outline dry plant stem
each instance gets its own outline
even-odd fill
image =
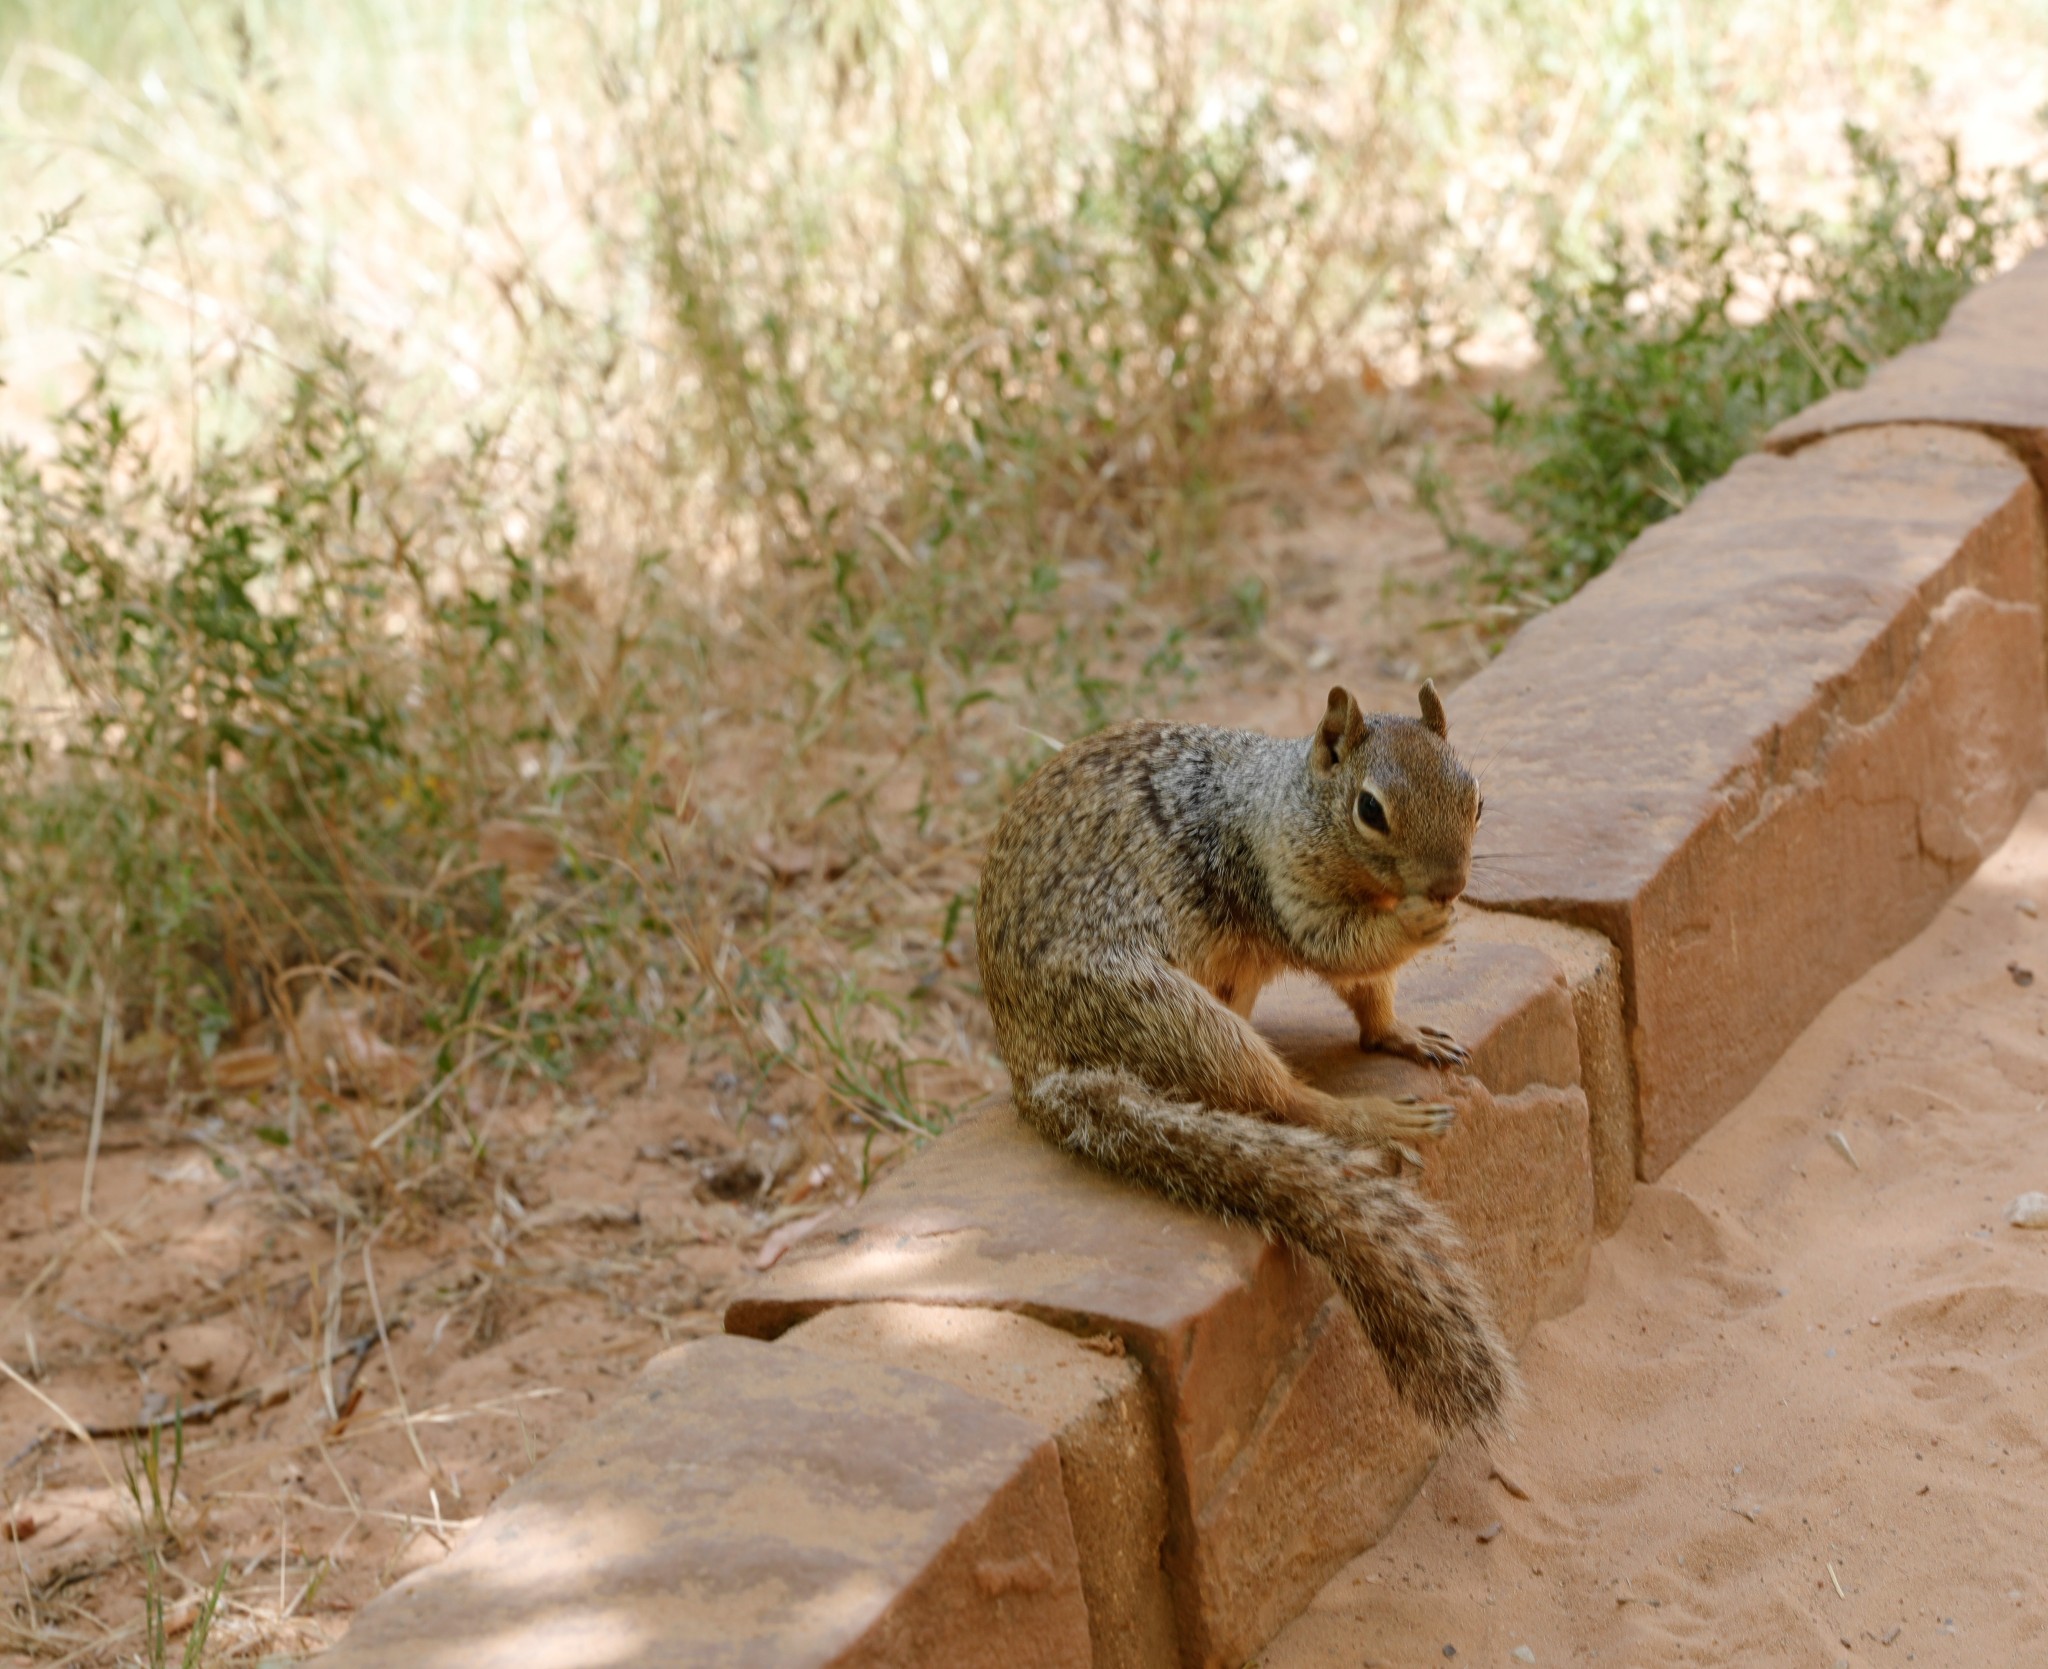
[[[337,1215],[334,1226],[334,1263],[325,1300],[317,1320],[323,1353],[313,1362],[330,1425],[339,1420],[339,1402],[330,1370],[340,1335],[340,1311],[346,1282],[343,1270],[345,1227],[343,1219]],[[318,1291],[318,1277],[315,1269],[308,1295],[310,1300]]]
[[[369,1144],[372,1150],[381,1149],[432,1108],[452,1085],[466,1077],[474,1066],[487,1060],[503,1046],[502,1042],[494,1041],[479,1054],[467,1049],[462,1061],[442,1077],[413,1108],[396,1119]]]
[[[63,994],[57,1027],[50,1046],[50,1059],[46,1070],[43,1092],[47,1098],[54,1090],[69,1037],[74,1005],[79,985],[84,977],[85,961],[81,955],[75,962]]]
[[[114,1425],[96,1425],[78,1428],[91,1438],[109,1439],[138,1436],[181,1423],[186,1426],[203,1424],[246,1404],[264,1408],[280,1398],[288,1385],[314,1371],[310,1365],[298,1365],[269,1380],[226,1395],[185,1406],[146,1419]],[[374,1330],[345,1343],[323,1360],[323,1367],[346,1356],[354,1359],[353,1368],[358,1372],[371,1347],[382,1342],[382,1336]]]
[[[70,1669],[142,1632],[143,1624],[133,1623],[117,1628],[104,1630],[99,1639],[54,1661],[47,1669]]]
[[[75,1226],[67,1241],[46,1262],[36,1276],[0,1317],[0,1329],[7,1327],[26,1307],[40,1290],[59,1272],[84,1240],[93,1235],[104,1235],[108,1230],[120,1227],[148,1201],[146,1195],[132,1203],[109,1226],[83,1221]],[[115,1244],[116,1252],[125,1257],[125,1250]]]
[[[386,1363],[391,1375],[408,1442],[431,1489],[437,1480],[437,1475],[425,1456],[416,1433],[395,1358],[392,1352],[375,1280],[371,1252],[371,1243],[366,1243],[362,1255],[366,1285],[378,1336],[384,1347]]]
[[[116,1008],[111,989],[103,984],[101,989],[102,1005],[102,1025],[95,1084],[81,1188],[80,1217],[87,1220],[91,1219],[93,1186],[101,1142],[109,1083],[109,1070],[117,1026]]]
[[[325,1440],[324,1435],[316,1431],[313,1437],[313,1442],[322,1459],[341,1491],[348,1508],[353,1516],[352,1528],[366,1516],[360,1499],[339,1469]]]
[[[41,1632],[41,1624],[37,1613],[34,1584],[30,1578],[20,1536],[10,1535],[7,1539],[12,1544],[22,1585],[24,1604],[29,1634],[34,1635]],[[10,1499],[6,1514],[11,1523],[19,1512],[19,1503]]]
[[[11,1050],[14,1024],[19,995],[23,985],[33,924],[25,918],[17,934],[15,951],[9,965],[8,982],[4,1003],[0,1003],[0,1059]]]
[[[0,1372],[52,1413],[67,1432],[86,1446],[111,1491],[118,1496],[120,1489],[88,1430],[56,1402],[13,1369],[4,1359],[0,1359]]]

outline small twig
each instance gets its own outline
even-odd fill
[[[1512,1498],[1522,1501],[1528,1501],[1530,1496],[1526,1489],[1500,1469],[1497,1464],[1490,1469],[1490,1477],[1501,1484],[1503,1488]]]
[[[182,1422],[186,1427],[205,1423],[246,1404],[267,1408],[283,1398],[290,1383],[315,1371],[314,1364],[301,1364],[254,1386],[129,1423],[83,1427],[79,1429],[89,1437],[112,1439],[147,1435],[152,1430]],[[374,1330],[340,1346],[322,1364],[354,1354],[359,1362],[384,1336]]]
[[[349,1367],[343,1376],[337,1391],[337,1421],[347,1418],[346,1412],[371,1346],[378,1342],[378,1335],[373,1332],[359,1337],[352,1352]]]
[[[435,1482],[436,1474],[425,1456],[416,1433],[394,1355],[390,1350],[388,1334],[374,1277],[370,1243],[365,1244],[362,1254],[366,1285],[379,1338],[384,1343],[387,1361],[409,1444],[430,1486]]]
[[[103,1015],[95,1085],[81,1190],[80,1217],[90,1220],[94,1179],[101,1142],[107,1098],[111,1057],[117,1026],[117,1008],[111,991],[103,987],[102,994]],[[119,936],[117,931],[116,946],[118,952]]]
[[[468,1072],[477,1059],[487,1059],[503,1045],[493,1042],[478,1058],[466,1052],[462,1060],[440,1079],[415,1106],[398,1118],[370,1142],[371,1150],[380,1149],[410,1126],[437,1103],[449,1087]]]
[[[334,1379],[328,1369],[335,1357],[340,1333],[340,1311],[346,1284],[343,1268],[345,1225],[342,1217],[337,1213],[334,1226],[334,1264],[321,1318],[321,1336],[326,1352],[315,1361],[320,1388],[330,1424],[339,1419],[339,1404],[334,1391]]]
[[[360,1499],[339,1469],[322,1435],[316,1431],[313,1440],[323,1461],[341,1490],[349,1510],[358,1522],[366,1515]]]
[[[29,1630],[32,1635],[42,1632],[37,1612],[34,1585],[30,1577],[22,1547],[24,1537],[17,1532],[4,1538],[13,1545],[24,1597]],[[5,1522],[12,1524],[19,1522],[19,1502],[11,1501],[7,1505]]]
[[[25,1379],[4,1360],[0,1358],[0,1374],[4,1374],[54,1415],[67,1432],[85,1444],[112,1492],[118,1497],[122,1492],[92,1439],[92,1434],[70,1414],[37,1387]]]
[[[331,1554],[316,1562],[311,1574],[288,1603],[281,1607],[280,1616],[281,1620],[291,1619],[315,1588],[326,1577],[333,1559]],[[344,1536],[350,1533],[352,1526],[342,1532]],[[283,1587],[281,1578],[280,1591],[282,1596]]]
[[[1833,1565],[1830,1561],[1826,1566],[1830,1579],[1839,1597],[1846,1599],[1846,1595]]]
[[[39,1429],[24,1446],[0,1465],[0,1478],[11,1473],[24,1462],[54,1442],[62,1433],[57,1429],[45,1427]]]

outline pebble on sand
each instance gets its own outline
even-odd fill
[[[2048,1193],[2030,1191],[2017,1197],[2006,1210],[2006,1219],[2009,1224],[2023,1228],[2041,1229],[2048,1228]]]

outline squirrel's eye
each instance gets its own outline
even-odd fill
[[[1361,791],[1356,804],[1356,813],[1360,822],[1370,829],[1383,834],[1388,832],[1389,825],[1384,808],[1378,798],[1371,791]]]

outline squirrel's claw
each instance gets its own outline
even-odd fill
[[[1386,1053],[1430,1066],[1464,1068],[1470,1065],[1470,1052],[1446,1032],[1431,1026],[1412,1026],[1398,1024],[1392,1029],[1379,1035],[1361,1039],[1361,1049]]]
[[[1425,1042],[1425,1046],[1433,1051],[1435,1064],[1449,1065],[1462,1068],[1470,1064],[1470,1052],[1449,1034],[1431,1026],[1424,1025],[1417,1028]]]
[[[1387,1139],[1397,1146],[1402,1139],[1421,1138],[1437,1138],[1447,1134],[1456,1116],[1456,1106],[1442,1102],[1425,1102],[1415,1095],[1392,1098],[1388,1105],[1391,1111],[1383,1116],[1386,1126],[1384,1133]]]

